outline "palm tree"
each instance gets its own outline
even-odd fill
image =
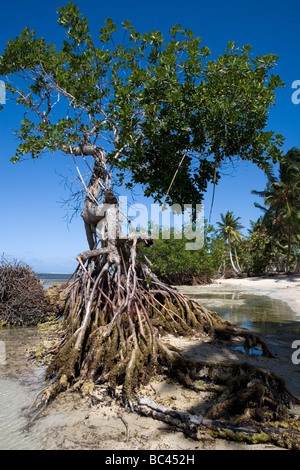
[[[228,211],[225,215],[221,213],[221,222],[216,222],[219,227],[217,231],[221,236],[224,241],[227,245],[230,259],[233,270],[238,274],[242,273],[241,272],[241,268],[239,264],[236,248],[236,244],[242,240],[242,235],[240,231],[244,227],[239,221],[241,217],[235,217],[232,211]],[[234,248],[236,266],[233,260],[232,247]]]
[[[286,247],[286,271],[289,271],[291,252],[293,243],[299,244],[300,222],[300,149],[293,148],[287,152],[279,167],[279,173],[278,177],[274,177],[274,168],[271,164],[267,169],[266,173],[268,177],[267,188],[263,191],[253,191],[251,192],[264,198],[264,206],[255,203],[256,206],[264,211],[262,222],[272,235],[277,238],[277,243],[285,243]]]

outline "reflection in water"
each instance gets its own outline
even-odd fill
[[[247,352],[243,346],[234,346],[233,349],[234,350],[242,352],[242,353],[252,355],[261,356],[263,355],[263,351],[261,349],[251,348]]]
[[[272,299],[266,296],[259,296],[227,289],[222,289],[218,286],[216,290],[213,286],[204,286],[188,287],[184,286],[179,289],[191,298],[201,303],[207,308],[211,310],[216,311],[223,320],[252,331],[255,333],[268,334],[292,334],[290,335],[300,334],[300,323],[296,321],[294,313],[288,305],[284,302]]]

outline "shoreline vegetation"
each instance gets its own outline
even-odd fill
[[[65,282],[67,281],[42,281],[43,285],[47,287],[50,287],[55,285],[56,286],[61,286],[67,283]]]
[[[277,273],[275,274],[268,274],[260,276],[248,277],[210,278],[206,277],[205,282],[201,282],[198,284],[194,284],[194,287],[205,284],[214,285],[233,286],[242,290],[248,290],[256,295],[266,295],[276,300],[281,300],[287,303],[292,309],[296,315],[300,318],[300,274],[283,274]],[[43,285],[48,288],[54,286],[60,287],[66,283],[66,281],[52,281],[42,281]],[[181,284],[176,286],[179,288],[186,284]]]

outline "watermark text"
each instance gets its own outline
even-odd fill
[[[0,80],[0,105],[5,104],[6,104],[6,93],[5,84],[4,82]]]
[[[138,232],[147,233],[154,239],[180,239],[184,238],[186,240],[185,249],[191,251],[201,249],[204,243],[204,206],[201,204],[196,204],[194,208],[192,204],[186,204],[182,207],[177,204],[170,206],[162,206],[158,204],[152,204],[149,208],[143,204],[138,204],[128,205],[127,196],[120,196],[118,209],[110,208],[111,214],[114,211],[119,213],[122,234],[121,232],[120,238],[126,239],[132,231]],[[101,235],[101,225],[97,235]]]
[[[6,363],[6,346],[4,341],[0,341],[0,365],[5,365]]]
[[[300,364],[300,340],[295,340],[292,344],[292,349],[293,349],[297,350],[292,354],[292,360],[293,364],[298,365]]]

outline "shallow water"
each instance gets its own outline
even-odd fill
[[[38,276],[41,281],[46,282],[54,282],[52,283],[59,282],[66,282],[71,276],[71,274],[49,273],[37,273],[36,275]]]
[[[38,392],[44,388],[44,369],[33,365],[28,359],[27,351],[31,348],[40,343],[41,339],[37,328],[12,328],[8,329],[0,329],[0,340],[5,346],[5,364],[0,363],[0,450],[37,450],[41,448],[41,443],[38,437],[23,429],[27,423],[26,416],[26,409],[33,403]]]
[[[288,304],[282,301],[272,299],[268,296],[254,295],[236,290],[232,287],[208,286],[181,286],[180,290],[191,298],[201,303],[209,310],[216,311],[223,320],[235,325],[248,329],[255,333],[260,333],[266,335],[296,335],[300,336],[300,323],[296,318],[295,314]]]
[[[58,286],[66,282],[70,279],[71,275],[72,274],[66,274],[46,273],[37,273],[37,275],[42,282],[45,290],[49,289],[50,288],[54,285]]]

